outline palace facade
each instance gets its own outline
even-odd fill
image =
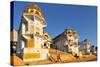
[[[71,52],[71,53],[79,55],[79,51],[78,42],[79,38],[77,32],[75,31],[71,28],[67,28],[65,31],[53,39],[53,43],[52,48],[54,48],[58,50],[60,50],[66,52]]]
[[[45,20],[42,12],[38,5],[34,4],[27,6],[23,13],[21,20],[20,26],[18,32],[18,40],[17,49],[16,51],[17,55],[25,61],[35,61],[44,60],[48,59],[49,50],[51,42],[51,39],[48,33],[46,32],[44,32],[44,28],[48,27],[47,26],[47,24]]]

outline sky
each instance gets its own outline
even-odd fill
[[[65,29],[69,27],[70,27],[76,31],[77,31],[77,32],[79,36],[79,41],[82,41],[87,38],[88,39],[92,41],[96,46],[97,44],[97,7],[95,6],[81,5],[65,4],[60,4],[44,3],[37,3],[35,1],[35,4],[37,4],[41,9],[44,15],[44,17],[47,23],[47,26],[44,31],[48,32],[52,37],[55,37],[61,33],[64,32]],[[13,4],[14,8],[11,10],[15,11],[13,13],[13,17],[10,19],[14,21],[10,23],[13,23],[15,29],[17,30],[19,29],[20,21],[21,23],[21,18],[22,14],[25,9],[26,6],[30,4],[34,4],[34,2],[21,2],[18,1],[14,2],[14,6]]]

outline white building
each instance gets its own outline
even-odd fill
[[[82,54],[89,54],[91,52],[92,42],[90,40],[86,39],[79,44],[79,49]]]
[[[49,49],[50,47],[49,46],[46,48],[43,47],[46,46],[47,44],[45,45],[46,41],[47,41],[44,36],[44,29],[47,25],[47,24],[44,18],[40,8],[36,5],[35,4],[27,6],[23,13],[20,25],[18,32],[18,40],[17,51],[17,55],[23,59],[25,61],[35,61],[44,60],[48,59]]]
[[[53,39],[54,41],[53,40],[54,44],[52,46],[53,48],[63,51],[68,52],[72,52],[70,53],[79,55],[78,42],[79,37],[78,36],[77,31],[76,33],[73,29],[69,28],[67,29],[62,33]]]

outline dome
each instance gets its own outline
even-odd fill
[[[25,10],[30,9],[35,9],[41,11],[41,10],[38,5],[34,4],[31,4],[27,6]]]

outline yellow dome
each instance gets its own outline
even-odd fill
[[[33,14],[35,8],[35,14],[41,17],[43,17],[43,14],[39,6],[35,4],[31,4],[27,6],[26,7],[24,11],[25,13],[29,13],[29,9],[31,9],[30,13],[31,11]]]
[[[41,11],[41,10],[38,5],[34,4],[31,4],[27,6],[26,9],[26,10],[29,9],[36,9],[40,11]]]

